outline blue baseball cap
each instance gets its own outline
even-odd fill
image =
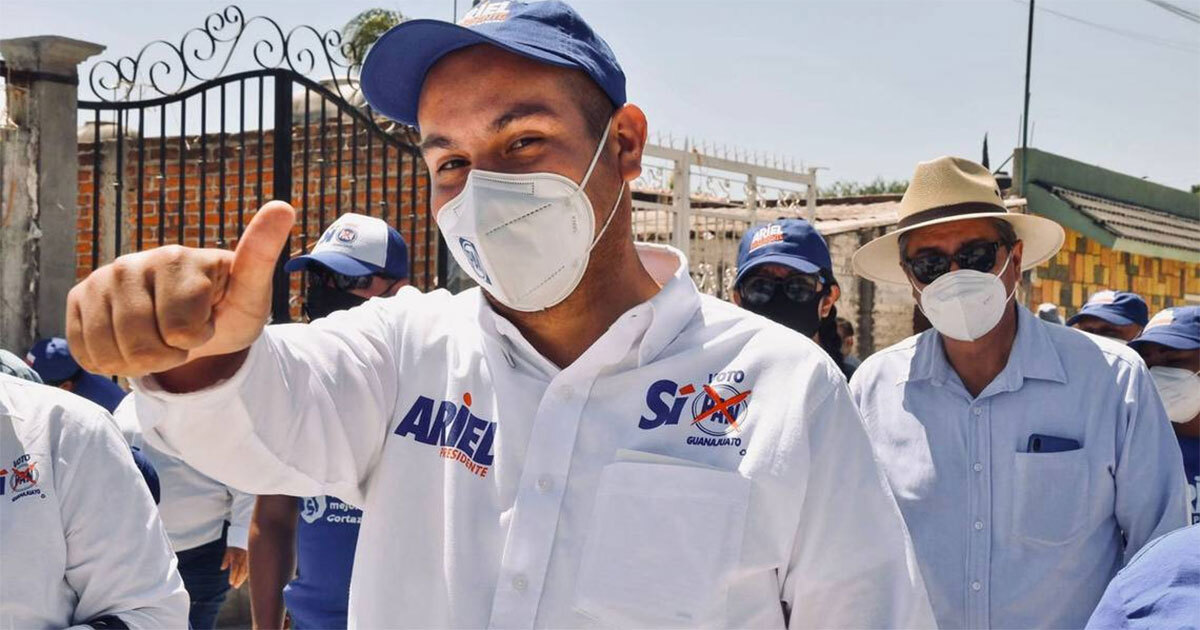
[[[56,384],[69,380],[81,371],[81,366],[73,359],[66,340],[60,337],[42,338],[35,342],[27,354],[26,361],[42,379],[46,384]]]
[[[750,271],[762,265],[771,263],[783,265],[803,273],[819,274],[826,285],[835,284],[836,280],[832,275],[832,262],[827,244],[818,231],[807,221],[800,219],[785,219],[750,228],[741,240],[737,261],[738,268],[735,285]]]
[[[1136,293],[1108,290],[1104,290],[1093,294],[1081,309],[1067,321],[1067,326],[1073,326],[1081,317],[1089,316],[1101,319],[1111,324],[1121,326],[1133,324],[1144,326],[1148,323],[1148,308],[1146,302]]]
[[[1165,308],[1152,318],[1138,337],[1128,343],[1134,348],[1143,343],[1156,343],[1177,350],[1193,350],[1200,349],[1200,306]]]
[[[409,276],[408,248],[402,236],[382,219],[346,212],[327,228],[310,253],[292,258],[285,263],[284,268],[288,273],[311,268],[316,265],[347,276],[384,275],[392,278],[405,279]]]
[[[390,118],[416,127],[419,95],[427,73],[432,66],[445,55],[472,45],[489,44],[536,61],[583,71],[603,90],[616,107],[626,102],[625,76],[611,49],[569,5],[558,0],[530,2],[507,0],[481,3],[467,12],[458,24],[429,19],[410,20],[395,26],[380,37],[371,48],[365,60],[359,77],[363,94],[372,108]]]

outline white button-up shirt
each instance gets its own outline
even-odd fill
[[[1017,332],[1007,365],[977,397],[972,398],[945,357],[941,337],[932,329],[878,353],[862,363],[851,384],[877,453],[910,529],[939,625],[944,628],[1082,628],[1115,572],[1147,541],[1185,524],[1182,464],[1178,446],[1148,372],[1136,353],[1119,343],[1040,320],[1019,306]],[[1030,438],[1044,435],[1042,452],[1030,452]],[[1077,442],[1057,444],[1053,437]]]
[[[654,298],[627,311],[576,362],[561,370],[534,350],[511,323],[494,313],[479,291],[421,294],[411,289],[302,326],[269,326],[234,377],[205,391],[169,396],[147,379],[137,383],[138,407],[147,437],[215,478],[255,493],[338,496],[365,508],[349,600],[352,627],[782,627],[786,601],[793,627],[924,627],[934,622],[900,514],[886,486],[843,378],[819,347],[795,333],[696,291],[681,254],[671,248],[642,245],[638,250],[647,269],[664,286]]]
[[[131,628],[186,628],[189,600],[149,492],[126,444],[105,409],[72,393],[0,374],[0,628],[63,628],[104,616],[116,616]]]
[[[227,546],[248,550],[249,527],[255,504],[255,496],[236,490],[196,470],[181,459],[163,452],[144,440],[136,416],[136,399],[132,396],[126,396],[112,414],[124,436],[131,445],[139,449],[156,470],[160,483],[159,513],[174,550],[180,552],[207,544],[220,538],[226,522],[230,524],[226,535]]]

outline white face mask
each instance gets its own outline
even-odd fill
[[[461,193],[444,205],[436,219],[454,259],[477,283],[499,302],[515,310],[528,312],[542,310],[560,303],[574,291],[584,275],[592,249],[603,235],[616,212],[624,189],[624,180],[615,202],[599,234],[595,234],[593,209],[584,189],[605,146],[611,119],[581,182],[577,184],[569,178],[553,173],[532,173],[512,174],[472,169]]]
[[[1200,374],[1191,372],[1186,369],[1161,366],[1153,366],[1150,370],[1155,386],[1161,398],[1170,420],[1175,423],[1187,423],[1200,414]]]
[[[947,337],[962,341],[974,341],[991,331],[1001,320],[1006,306],[1016,289],[1006,294],[1004,284],[999,275],[967,269],[962,269],[941,275],[922,290],[918,289],[918,306],[936,330]],[[1003,274],[1011,259],[1011,252],[999,274]]]

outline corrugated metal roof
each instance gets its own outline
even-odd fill
[[[1118,237],[1200,253],[1200,217],[1194,220],[1086,193],[1055,186],[1050,191]]]

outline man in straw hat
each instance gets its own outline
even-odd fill
[[[1013,300],[1021,273],[1056,254],[1064,239],[1063,229],[1051,220],[1007,212],[994,178],[984,167],[960,158],[943,157],[919,164],[900,206],[898,229],[863,246],[852,259],[855,272],[877,282],[909,283],[920,308],[935,328],[873,355],[862,364],[851,384],[878,456],[909,527],[940,628],[1033,627],[1082,627],[1115,572],[1146,542],[1185,523],[1180,456],[1150,375],[1137,355],[1122,344],[1042,321]]]

